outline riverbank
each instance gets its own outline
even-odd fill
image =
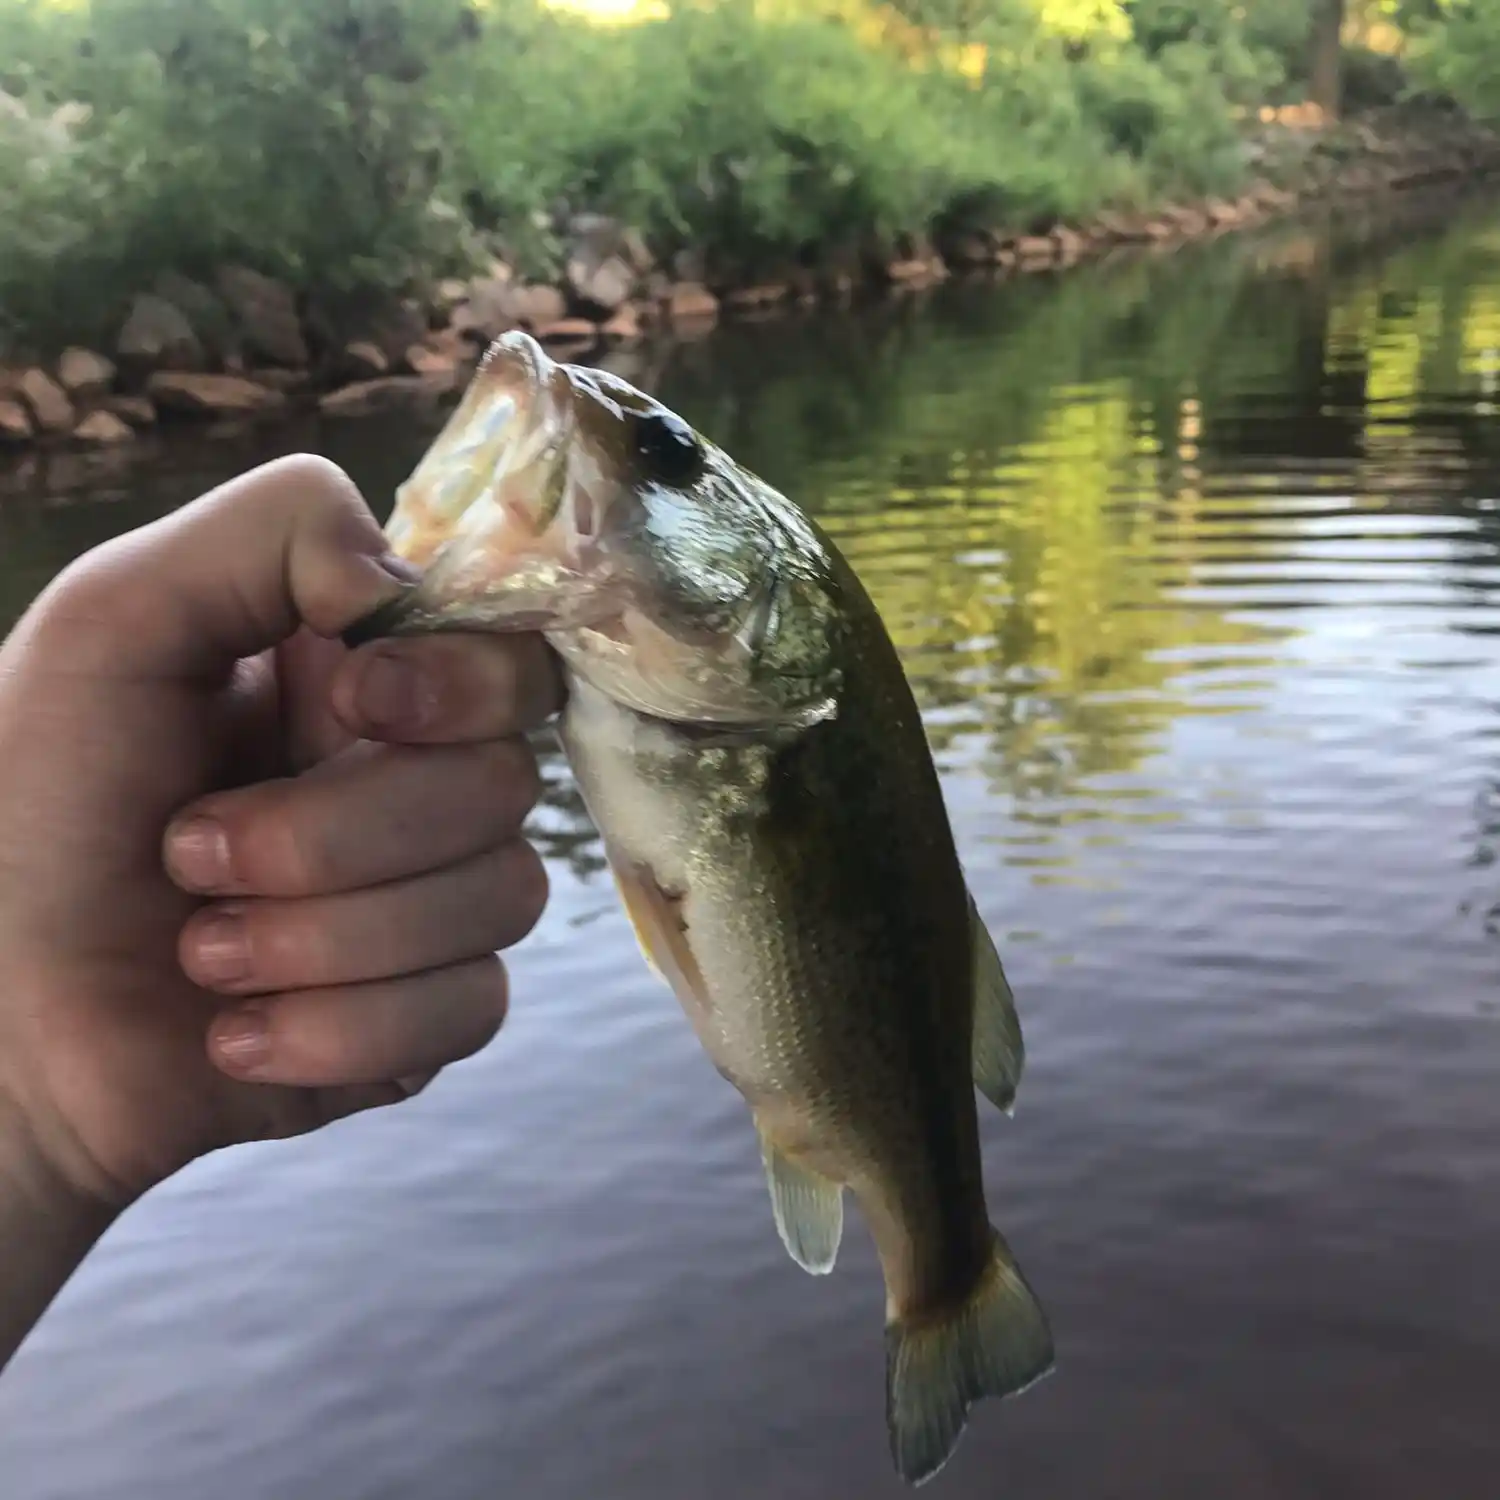
[[[909,295],[956,275],[994,278],[1060,272],[1133,247],[1162,248],[1267,224],[1324,203],[1374,205],[1438,184],[1479,188],[1500,178],[1500,136],[1454,110],[1373,112],[1331,129],[1295,110],[1260,120],[1246,140],[1247,186],[1235,197],[1165,203],[1148,213],[1105,212],[1074,222],[969,228],[932,239],[910,235],[823,251],[759,274],[689,252],[659,261],[640,232],[606,215],[579,214],[554,227],[567,244],[558,278],[531,282],[500,260],[474,279],[442,281],[428,300],[365,299],[334,308],[308,306],[285,285],[244,266],[226,265],[202,282],[165,274],[136,295],[111,349],[70,348],[0,369],[0,448],[120,450],[150,430],[183,426],[229,432],[314,411],[333,419],[439,405],[462,389],[489,340],[511,328],[526,328],[562,358],[587,359],[608,348],[695,337],[725,319],[768,319],[798,307]]]

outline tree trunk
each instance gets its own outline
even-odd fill
[[[1309,89],[1310,101],[1320,107],[1326,117],[1331,120],[1339,119],[1341,104],[1341,39],[1346,6],[1344,0],[1315,0],[1311,32],[1310,84]]]

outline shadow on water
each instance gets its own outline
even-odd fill
[[[1088,269],[720,334],[620,366],[822,517],[868,584],[901,650],[925,714],[966,863],[1020,994],[1032,1058],[1016,1122],[986,1121],[991,1200],[1059,1329],[1060,1373],[1021,1402],[981,1411],[941,1487],[953,1496],[1474,1498],[1491,1494],[1500,1446],[1490,1395],[1500,1333],[1490,1270],[1500,1246],[1495,849],[1500,846],[1500,216],[1481,205],[1438,231],[1363,236],[1306,226]],[[0,1489],[9,1499],[432,1495],[817,1497],[896,1495],[882,1435],[879,1294],[868,1246],[851,1234],[837,1277],[813,1283],[788,1270],[771,1229],[750,1129],[640,961],[601,869],[596,839],[555,751],[543,747],[547,788],[536,828],[555,875],[553,913],[514,957],[517,1009],[505,1039],[406,1109],[308,1141],[205,1162],[122,1226],[0,1388]],[[167,467],[92,468],[74,456],[0,476],[0,622],[11,619],[67,558],[271,453],[313,445],[344,463],[382,506],[432,429],[384,422],[177,446]]]

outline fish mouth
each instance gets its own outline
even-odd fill
[[[492,342],[462,399],[406,481],[398,489],[385,532],[391,553],[422,571],[420,580],[401,595],[358,619],[341,634],[350,648],[380,637],[450,629],[527,630],[554,623],[580,590],[580,577],[568,554],[565,509],[569,449],[575,427],[573,386],[566,368],[551,359],[530,335],[515,329]]]

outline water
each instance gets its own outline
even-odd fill
[[[919,691],[972,882],[1006,956],[1028,1028],[1032,1061],[1014,1122],[984,1110],[991,1201],[1056,1323],[1059,1372],[1019,1402],[982,1407],[934,1495],[1274,1500],[1494,1495],[1500,1234],[1500,667],[1500,215],[1480,211],[1394,251],[1295,230],[998,289],[950,289],[921,307],[716,336],[641,377],[824,516],[872,587]],[[200,1164],[121,1221],[0,1384],[0,1492],[9,1500],[493,1500],[897,1497],[883,1433],[881,1289],[863,1228],[852,1229],[833,1279],[805,1278],[779,1248],[745,1112],[640,960],[557,766],[542,823],[556,891],[550,915],[514,956],[516,1005],[504,1036],[409,1106],[294,1143],[240,1150]],[[174,468],[124,471],[13,474],[0,513],[0,612],[8,619],[65,558],[245,464],[253,451],[233,441],[179,452]],[[381,424],[279,437],[326,447],[381,498],[417,455],[425,433]]]

